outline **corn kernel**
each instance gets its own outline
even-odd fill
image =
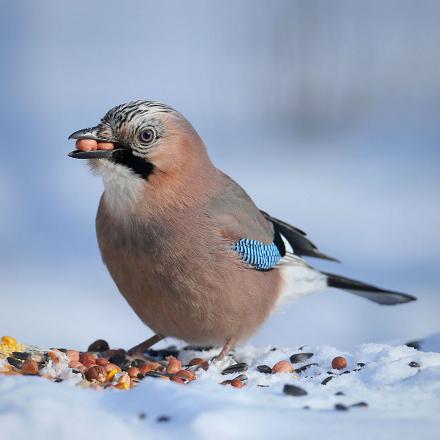
[[[10,336],[3,336],[1,339],[2,344],[9,345],[13,345],[17,344],[17,340],[14,338]]]
[[[115,376],[119,371],[116,369],[114,369],[108,372],[108,380],[111,381],[112,381]]]

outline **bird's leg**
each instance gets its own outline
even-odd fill
[[[221,351],[213,360],[215,361],[219,361],[223,360],[226,355],[230,352],[233,347],[235,343],[235,339],[233,338],[229,338],[224,345]]]
[[[128,354],[130,355],[139,354],[143,353],[152,346],[163,339],[164,339],[164,337],[158,334],[157,334],[137,345],[128,350]]]

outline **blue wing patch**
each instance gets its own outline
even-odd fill
[[[234,243],[232,247],[234,251],[238,252],[242,260],[249,264],[258,270],[268,270],[273,268],[279,261],[282,257],[277,247],[274,243],[267,244],[260,241],[243,238]]]

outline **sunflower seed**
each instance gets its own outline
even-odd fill
[[[283,390],[284,394],[286,394],[292,396],[303,396],[308,394],[307,391],[297,386],[289,384],[285,384]]]
[[[314,354],[312,353],[297,353],[290,356],[290,362],[293,364],[302,362],[307,360],[311,358]]]
[[[303,366],[294,370],[297,373],[301,373],[305,371],[309,368],[313,366],[318,366],[318,364],[316,363],[311,363]]]
[[[328,376],[328,377],[324,379],[321,383],[322,385],[326,385],[327,383],[333,379],[333,376]]]
[[[247,371],[249,365],[243,362],[242,363],[238,363],[230,366],[224,369],[221,374],[224,375],[235,373],[237,373]]]
[[[267,374],[271,374],[272,372],[272,368],[266,365],[259,365],[258,367],[257,365],[257,369],[260,373]]]

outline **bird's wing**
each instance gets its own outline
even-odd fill
[[[243,239],[255,240],[264,243],[272,243],[277,247],[281,257],[288,257],[283,238],[290,244],[296,256],[306,256],[336,261],[338,260],[320,252],[315,245],[308,239],[303,231],[271,216],[265,212],[258,209],[248,194],[231,178],[223,173],[223,187],[216,197],[212,198],[210,202],[210,212],[216,218],[222,236],[234,242]]]
[[[315,244],[307,238],[306,233],[300,229],[284,222],[269,215],[268,213],[261,211],[262,215],[269,221],[272,223],[275,233],[278,233],[288,241],[292,248],[295,255],[312,257],[324,259],[337,262],[341,262],[339,260],[320,252]]]
[[[272,243],[274,240],[275,232],[273,223],[267,219],[254,203],[247,193],[234,181],[226,175],[223,175],[223,186],[221,191],[209,201],[209,213],[215,219],[221,234],[224,238],[233,242],[242,239],[258,240],[264,243]]]

